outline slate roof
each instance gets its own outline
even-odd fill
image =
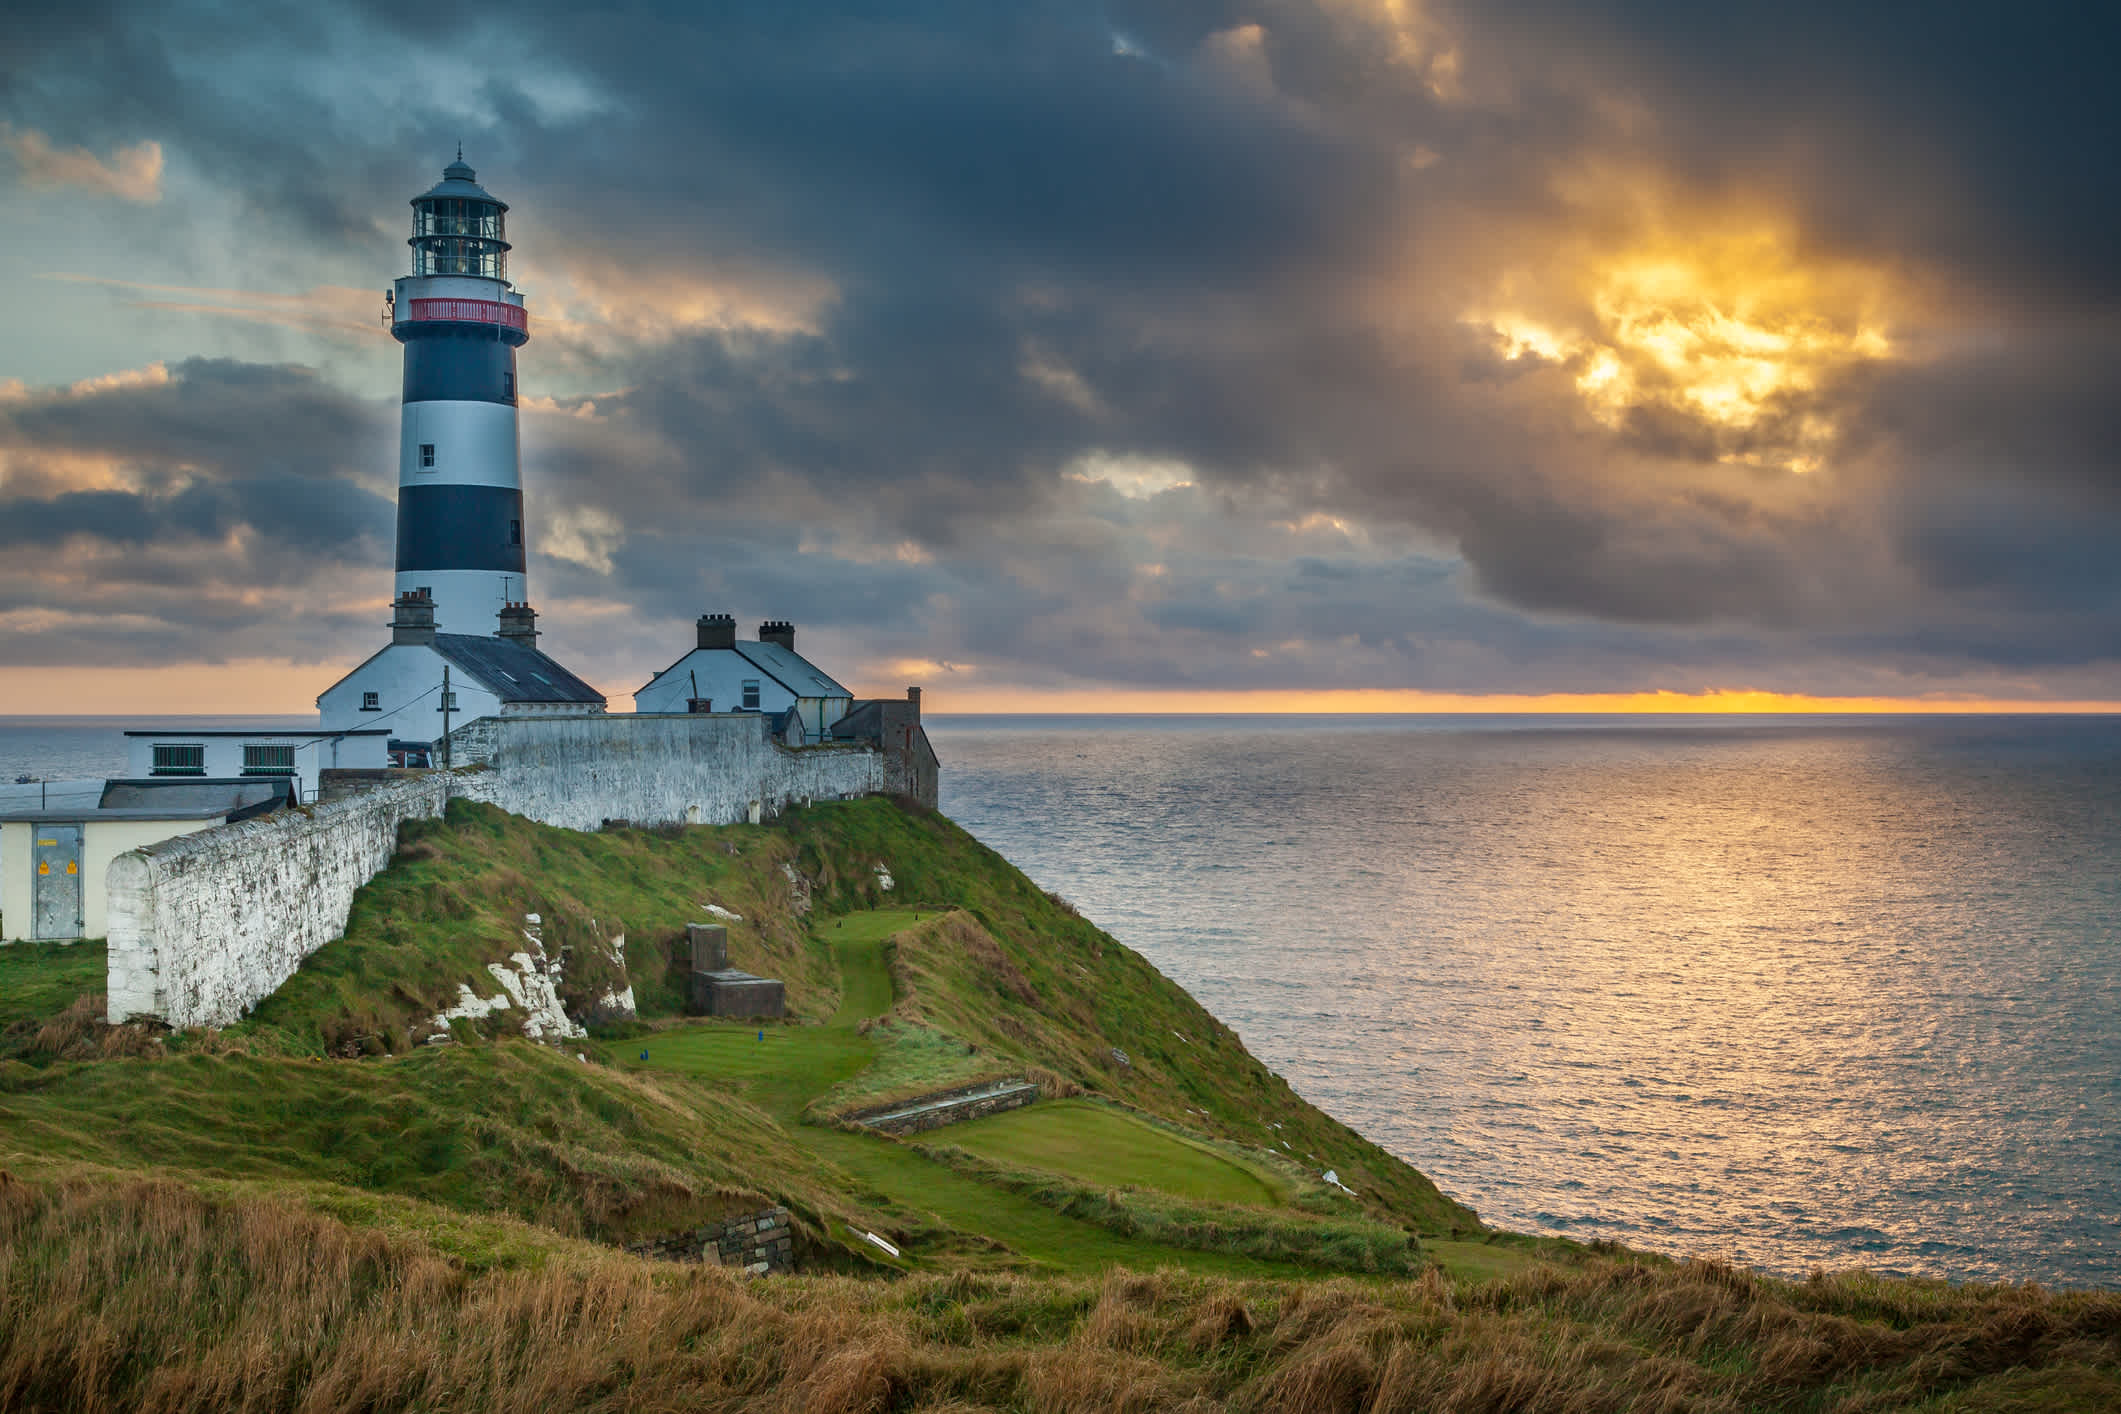
[[[291,781],[280,777],[200,778],[81,780],[50,783],[42,793],[36,783],[0,788],[0,819],[54,823],[120,819],[143,820],[186,820],[222,817],[243,818],[282,806],[290,800]]]
[[[740,641],[735,644],[735,651],[800,697],[822,698],[851,697],[851,692],[798,654],[776,642]]]
[[[518,641],[489,636],[437,634],[433,646],[454,666],[471,675],[482,686],[496,695],[504,703],[556,703],[605,705],[604,696],[542,652]]]
[[[698,653],[735,652],[753,666],[801,698],[851,698],[851,692],[800,655],[775,642],[738,641],[730,649],[695,648],[653,677],[644,687],[651,686],[674,673]]]

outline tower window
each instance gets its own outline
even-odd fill
[[[744,710],[759,711],[761,700],[761,685],[759,680],[743,680],[742,685],[742,705]]]
[[[365,691],[362,695],[362,711],[380,711],[379,691]]]
[[[420,444],[419,451],[419,466],[424,469],[435,467],[435,444]]]
[[[521,520],[511,520],[511,535],[510,542],[511,546],[521,546],[523,542]]]
[[[504,372],[504,393],[506,398],[512,400],[516,397],[515,374],[512,369]]]

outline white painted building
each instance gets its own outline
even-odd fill
[[[321,770],[340,769],[377,770],[387,766],[387,728],[342,731],[229,728],[126,730],[129,776],[136,779],[236,778],[290,778],[296,783],[298,801],[309,802],[318,799]]]
[[[88,779],[0,786],[0,942],[65,941],[106,936],[107,923],[105,872],[114,858],[146,845],[270,811],[292,802],[292,778],[275,776],[228,779],[194,778],[127,780]]]
[[[787,741],[813,744],[829,740],[832,726],[852,708],[852,692],[794,651],[794,625],[774,620],[760,625],[758,642],[737,640],[733,616],[713,613],[698,619],[696,647],[635,692],[635,710],[641,713],[684,713],[690,711],[757,711],[775,719],[794,711]]]
[[[482,716],[603,714],[607,704],[600,693],[536,648],[535,613],[526,605],[509,605],[499,614],[500,632],[492,636],[437,633],[433,601],[420,591],[408,591],[394,603],[393,640],[317,698],[324,732],[381,730],[390,741],[425,747],[449,730]]]

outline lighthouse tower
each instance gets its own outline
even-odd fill
[[[526,554],[518,446],[516,350],[529,339],[525,301],[507,279],[506,205],[479,186],[460,153],[436,185],[413,199],[412,275],[396,280],[389,306],[392,332],[404,349],[395,587],[398,595],[421,592],[432,598],[435,628],[444,633],[491,635],[503,607],[527,601]]]

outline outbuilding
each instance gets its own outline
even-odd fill
[[[332,732],[309,729],[208,728],[204,729],[127,729],[128,775],[136,779],[176,780],[199,779],[284,778],[294,782],[296,799],[304,804],[318,800],[323,771],[379,771],[389,766],[386,750],[391,733],[385,728]]]
[[[786,739],[795,744],[815,744],[830,739],[832,726],[853,706],[851,692],[795,651],[795,625],[781,620],[761,623],[757,641],[738,641],[734,616],[717,612],[697,619],[696,647],[634,693],[637,713],[684,713],[690,711],[755,711],[787,722]]]
[[[106,931],[105,870],[116,856],[173,837],[265,813],[295,803],[293,777],[272,776],[225,779],[203,778],[93,779],[0,786],[0,942],[63,941],[103,937]]]

